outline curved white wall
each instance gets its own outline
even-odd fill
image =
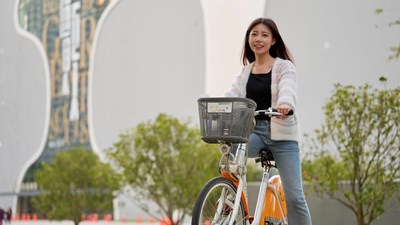
[[[246,30],[250,23],[256,18],[263,17],[265,8],[266,0],[252,0],[248,1],[238,0],[201,0],[205,20],[206,52],[206,87],[205,94],[209,96],[220,96],[227,90],[233,79],[239,72],[242,66],[241,61],[241,53]]]
[[[200,2],[183,0],[163,1],[150,0],[142,1],[132,1],[122,0],[107,18],[100,33],[96,48],[96,54],[93,64],[92,93],[92,117],[95,140],[100,150],[111,147],[113,142],[117,141],[118,135],[122,130],[133,127],[139,123],[148,120],[153,120],[161,112],[172,114],[182,119],[186,119],[190,117],[197,123],[197,99],[204,93],[205,81],[204,75],[205,71],[204,25]]]

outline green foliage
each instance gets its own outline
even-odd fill
[[[379,15],[379,14],[383,13],[384,10],[381,8],[379,8],[375,10],[375,14]]]
[[[157,204],[162,215],[167,217],[172,221],[172,216],[174,212],[179,212],[178,220],[172,222],[176,224],[182,223],[185,215],[190,214],[193,208],[197,196],[201,189],[208,180],[218,174],[218,162],[220,154],[216,145],[208,145],[201,141],[200,132],[198,128],[193,128],[189,126],[189,122],[180,122],[177,118],[164,114],[160,114],[154,122],[150,121],[141,123],[134,129],[124,132],[120,136],[119,141],[115,143],[109,154],[110,159],[121,172],[124,178],[125,183],[135,191],[136,195],[132,196],[141,208],[151,214],[149,211],[145,202],[149,200]]]
[[[398,59],[400,58],[400,43],[399,46],[391,47],[389,50],[393,53],[391,54],[393,55],[389,56],[389,60],[393,60]]]
[[[255,163],[247,162],[246,170],[247,182],[260,182],[262,177],[263,172],[262,169],[261,165],[259,163]]]
[[[392,55],[390,55],[388,59],[389,61],[399,59],[400,57],[400,43],[396,46],[394,46],[389,49],[392,53]],[[389,28],[390,27],[395,26],[399,26],[400,24],[400,19],[398,19],[393,21],[392,21],[388,23]],[[378,15],[385,13],[383,8],[379,8],[375,10],[375,14]]]
[[[369,85],[357,87],[351,85],[347,86],[336,84],[334,92],[328,102],[324,107],[325,121],[321,129],[316,130],[316,136],[310,139],[308,146],[314,154],[303,162],[304,179],[310,182],[313,186],[314,191],[322,195],[326,195],[338,201],[353,211],[357,219],[358,225],[368,225],[384,212],[384,203],[391,198],[398,191],[400,174],[400,88],[389,90],[385,88],[381,90],[374,89]],[[387,79],[382,77],[380,81],[384,84]]]
[[[89,150],[77,148],[70,151],[63,151],[57,154],[51,163],[44,163],[40,170],[35,171],[35,175],[39,188],[44,193],[33,199],[33,205],[35,209],[45,215],[51,220],[72,220],[78,225],[83,213],[97,213],[99,214],[112,213],[112,201],[114,197],[114,191],[119,189],[118,178],[109,165],[101,162],[96,154]]]
[[[313,187],[316,192],[320,194],[328,194],[335,193],[340,190],[345,192],[346,190],[341,189],[337,182],[350,180],[350,176],[345,168],[345,164],[334,157],[324,152],[315,155],[312,160],[304,160],[302,164],[304,180],[309,181],[313,181]]]

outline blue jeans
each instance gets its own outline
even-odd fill
[[[251,158],[258,157],[261,149],[267,149],[271,151],[275,160],[282,182],[284,190],[288,213],[288,221],[289,225],[312,225],[311,218],[303,190],[302,183],[301,163],[300,156],[300,149],[298,143],[295,141],[271,141],[270,122],[265,120],[258,120],[256,126],[252,134],[250,135],[248,145],[248,157]]]

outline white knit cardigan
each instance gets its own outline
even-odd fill
[[[277,57],[272,69],[271,86],[271,105],[274,109],[279,105],[285,104],[290,106],[294,112],[294,114],[285,119],[278,119],[274,117],[271,118],[271,140],[291,140],[300,142],[300,129],[296,113],[297,97],[296,71],[295,67],[291,61],[278,58]],[[246,97],[246,85],[254,63],[251,63],[243,68],[239,75],[237,75],[228,91],[225,92],[224,97]]]

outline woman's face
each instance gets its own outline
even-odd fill
[[[265,25],[261,23],[253,27],[250,32],[248,42],[250,47],[256,56],[257,55],[269,54],[269,50],[271,46],[275,43],[275,39],[273,38],[271,30]]]

